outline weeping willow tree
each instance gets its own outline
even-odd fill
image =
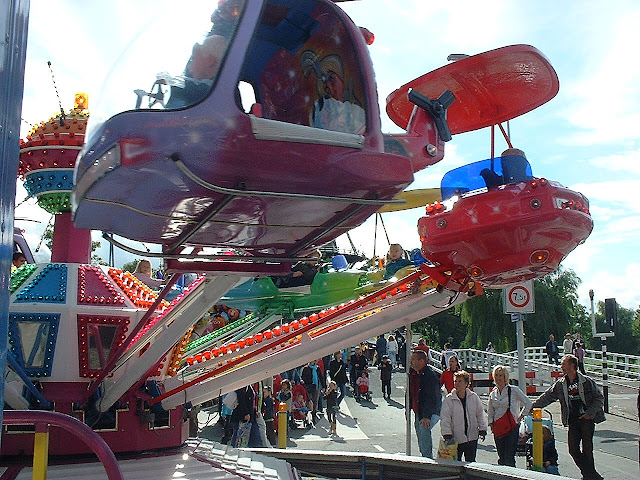
[[[461,323],[466,326],[466,334],[462,347],[484,349],[488,342],[492,342],[496,350],[500,352],[512,350],[515,343],[515,329],[510,320],[510,315],[503,314],[502,295],[502,290],[486,290],[484,295],[474,297],[462,304],[461,309]]]
[[[524,324],[526,346],[541,346],[547,342],[550,334],[555,335],[556,341],[561,342],[565,333],[579,331],[585,336],[590,337],[590,324],[585,307],[578,303],[577,289],[581,281],[572,270],[561,268],[554,272],[534,281],[535,313],[527,314]],[[485,295],[474,297],[461,305],[460,320],[466,328],[466,336],[461,346],[484,349],[488,342],[492,342],[498,352],[515,350],[516,346],[515,326],[511,321],[510,315],[503,314],[502,290],[486,290]]]

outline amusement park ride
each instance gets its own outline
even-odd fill
[[[97,431],[114,452],[136,452],[183,445],[188,433],[186,418],[189,407],[365,339],[433,314],[487,288],[497,288],[552,272],[566,255],[589,236],[592,226],[587,199],[555,182],[533,177],[526,159],[518,154],[494,158],[452,171],[442,179],[442,202],[428,205],[417,225],[425,261],[397,281],[359,292],[361,274],[344,273],[351,296],[333,305],[307,303],[286,323],[248,334],[239,323],[233,341],[201,342],[184,355],[194,323],[235,286],[253,277],[288,273],[291,264],[355,226],[391,202],[413,181],[414,173],[443,159],[445,142],[453,135],[493,126],[530,111],[553,98],[558,90],[557,75],[545,57],[532,46],[514,45],[459,60],[404,85],[387,97],[387,113],[405,134],[382,134],[372,63],[366,47],[374,35],[356,26],[336,4],[323,0],[222,0],[213,14],[210,34],[187,55],[183,73],[172,75],[157,64],[157,77],[148,92],[139,86],[140,78],[115,68],[119,93],[129,80],[135,81],[126,99],[104,96],[88,123],[81,95],[74,110],[37,125],[21,146],[19,175],[43,208],[56,215],[52,264],[26,264],[11,276],[9,357],[13,360],[5,397],[11,409],[51,409],[77,418]],[[167,271],[174,275],[158,295],[126,271],[89,264],[90,230],[102,230],[112,243],[115,236],[161,245]],[[17,455],[33,451],[32,435],[21,427],[3,429],[2,454]],[[50,441],[51,455],[87,453],[86,447],[53,428]],[[199,272],[199,278],[171,303],[162,298],[182,272]],[[263,296],[267,299],[280,293],[272,284]]]

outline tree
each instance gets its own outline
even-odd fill
[[[638,324],[640,317],[639,310],[635,310],[625,308],[618,305],[617,310],[617,318],[615,328],[615,336],[607,338],[607,350],[611,352],[631,354],[637,355],[640,348],[640,329]],[[597,332],[607,332],[610,330],[605,319],[605,302],[599,301],[597,307],[597,312],[595,313],[596,325]],[[600,348],[600,342],[596,340],[597,348]]]
[[[589,322],[585,307],[578,303],[577,289],[581,281],[571,269],[560,269],[534,281],[535,313],[527,314],[524,325],[526,345],[538,346],[546,344],[550,334],[554,334],[558,340],[567,332],[581,331],[584,338],[590,339]],[[503,313],[502,290],[487,289],[484,295],[473,298],[461,305],[461,320],[467,329],[463,347],[483,349],[490,340],[498,351],[510,351],[516,348],[515,327],[510,320],[510,316]]]
[[[140,260],[141,259],[134,259],[133,261],[127,262],[122,266],[122,270],[125,271],[131,272],[131,273],[135,272],[137,265]]]
[[[465,329],[460,319],[460,311],[459,307],[453,307],[426,318],[412,325],[412,330],[418,335],[425,338],[428,344],[432,346],[436,349],[441,349],[446,342],[450,342],[455,346],[460,346],[464,340],[465,336]]]
[[[484,295],[474,297],[462,304],[461,309],[461,321],[466,327],[466,335],[462,346],[470,348],[483,349],[490,340],[498,352],[509,351],[515,349],[515,329],[510,320],[510,316],[503,313],[502,298],[502,290],[486,289]]]
[[[91,265],[109,265],[100,256],[94,253],[101,246],[101,242],[91,240]],[[42,239],[51,252],[53,249],[53,244],[54,228],[53,224],[49,223],[43,232]]]

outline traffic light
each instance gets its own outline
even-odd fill
[[[615,298],[609,298],[605,300],[605,319],[609,328],[610,332],[615,332],[615,327],[617,319],[617,306]]]

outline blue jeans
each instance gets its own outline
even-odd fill
[[[433,458],[432,430],[439,420],[439,415],[435,414],[431,416],[431,426],[428,428],[422,426],[416,415],[415,422],[415,427],[416,433],[418,440],[419,449],[423,457]]]
[[[505,465],[515,467],[516,465],[515,457],[519,435],[519,424],[514,429],[505,436],[500,438],[495,438],[495,443],[498,456],[498,465]]]
[[[557,465],[548,465],[550,466],[543,467],[544,472],[549,473],[547,474],[558,475],[559,477],[559,469]]]

